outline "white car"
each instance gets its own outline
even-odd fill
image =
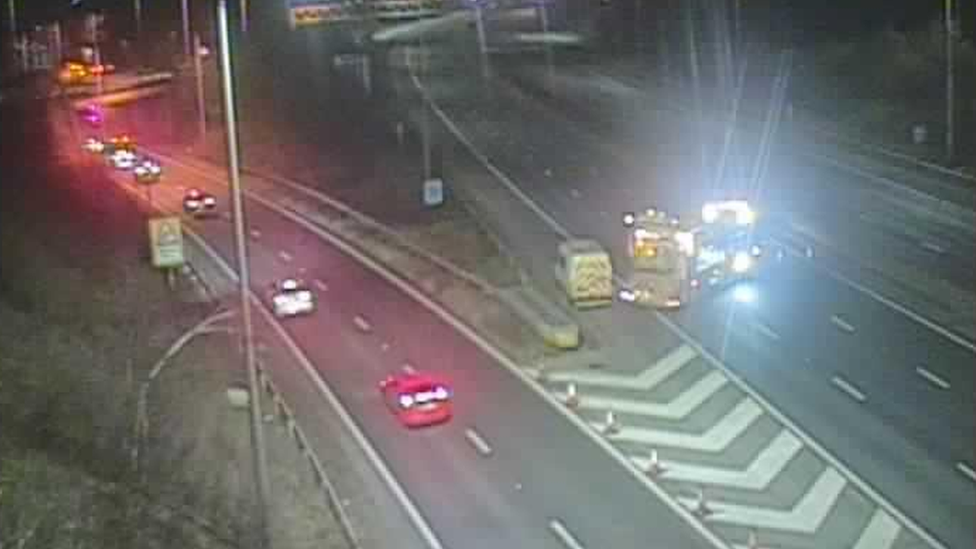
[[[85,150],[91,153],[96,154],[102,154],[105,150],[105,144],[100,140],[94,137],[88,137],[83,146]]]
[[[161,177],[162,169],[158,163],[148,158],[144,158],[137,161],[133,171],[134,177],[138,182],[151,183],[158,181]]]
[[[120,170],[131,170],[135,167],[137,160],[135,153],[127,150],[118,150],[113,152],[109,158],[111,165]]]
[[[316,305],[315,295],[297,279],[288,278],[273,284],[270,293],[270,298],[274,314],[278,318],[284,318],[310,314],[315,311]]]

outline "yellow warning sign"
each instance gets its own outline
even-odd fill
[[[168,268],[181,266],[184,262],[183,241],[180,217],[162,217],[149,219],[149,232],[153,266],[161,268]]]

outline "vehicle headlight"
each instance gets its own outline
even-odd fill
[[[186,207],[193,208],[199,207],[200,202],[194,199],[189,199],[185,201],[185,203]]]
[[[442,387],[437,387],[434,392],[434,397],[439,400],[447,400],[449,396],[449,393],[446,388]]]
[[[752,265],[752,259],[746,252],[737,252],[733,258],[732,267],[733,271],[737,273],[743,273],[749,270]]]
[[[215,205],[215,198],[211,197],[206,197],[204,200],[204,204],[209,205]]]
[[[301,291],[296,293],[296,298],[301,301],[308,302],[312,301],[312,295],[310,291]]]
[[[404,394],[399,396],[399,403],[401,407],[406,408],[411,407],[414,403],[414,399],[412,396]]]

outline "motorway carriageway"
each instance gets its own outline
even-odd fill
[[[439,318],[381,278],[322,240],[317,234],[257,201],[248,201],[253,288],[260,294],[274,280],[296,274],[310,281],[320,300],[318,313],[310,317],[290,320],[283,324],[327,384],[331,386],[446,547],[481,548],[512,547],[564,549],[567,530],[582,546],[703,548],[710,546],[623,467],[608,460],[605,451],[516,377]],[[408,431],[397,423],[379,398],[378,381],[406,365],[445,375],[454,386],[457,417],[449,425],[422,431]],[[197,173],[164,164],[164,181],[152,190],[155,204],[172,211],[179,211],[184,188],[190,183],[212,191],[224,209],[229,202],[224,187]],[[227,262],[233,262],[231,226],[224,216],[201,222],[187,219],[188,226],[203,236]],[[493,451],[484,458],[470,441],[470,429]],[[122,186],[134,186],[126,173],[112,176]],[[565,530],[553,531],[551,521],[558,520]],[[272,376],[296,374],[277,371],[271,364]],[[368,332],[357,326],[356,318],[368,325]],[[316,425],[303,425],[305,431],[314,431]]]
[[[842,283],[801,259],[789,257],[767,269],[752,287],[756,299],[748,305],[736,304],[738,318],[727,324],[734,293],[719,294],[694,305],[672,317],[778,407],[876,489],[954,548],[971,543],[972,485],[971,436],[973,429],[971,352]],[[455,75],[450,81],[430,79],[424,81],[445,115],[501,173],[506,174],[557,223],[564,223],[572,233],[594,236],[611,246],[617,260],[622,259],[623,234],[618,213],[636,208],[655,192],[646,176],[619,177],[615,160],[579,137],[581,130],[537,107],[470,78],[468,87]],[[549,279],[557,233],[499,183],[496,190],[479,187],[480,197],[503,215],[510,233],[501,235],[542,281]],[[607,375],[631,376],[632,385],[650,373],[632,359],[661,355],[661,349],[641,344],[640,337],[665,329],[652,315],[616,312],[582,313],[584,326],[596,324],[603,338],[616,336],[630,346],[630,365],[622,352],[606,351],[622,360],[609,361]],[[595,423],[609,407],[633,411],[620,422],[660,427],[655,410],[631,406],[638,395],[624,389],[606,396],[592,412]],[[585,402],[590,376],[582,371],[560,377],[552,389],[557,392],[569,382],[576,382]],[[698,399],[703,377],[692,374],[680,385]],[[646,455],[647,445],[621,445],[624,450]],[[662,447],[682,445],[649,437]],[[702,479],[689,475],[682,489]],[[684,395],[671,386],[665,393]],[[723,410],[735,410],[735,398]],[[705,403],[719,399],[717,390]],[[749,500],[740,494],[728,499]]]

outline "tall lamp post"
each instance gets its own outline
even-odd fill
[[[954,5],[953,0],[945,0],[944,12],[945,10],[946,70],[946,135],[945,137],[947,162],[953,163],[955,155],[955,127],[954,114],[955,107],[954,86],[954,48],[955,34]]]
[[[239,293],[242,321],[242,335],[249,390],[251,442],[256,491],[256,515],[254,538],[258,548],[266,548],[269,543],[266,504],[269,489],[260,404],[260,391],[255,358],[250,300],[250,277],[245,229],[244,208],[241,186],[237,124],[233,80],[233,72],[228,23],[227,0],[219,0],[217,17],[221,72],[221,82],[224,107],[230,188],[232,200],[235,242],[239,280]]]
[[[181,9],[182,35],[184,59],[190,59],[191,53],[190,17],[188,0],[181,0]]]

